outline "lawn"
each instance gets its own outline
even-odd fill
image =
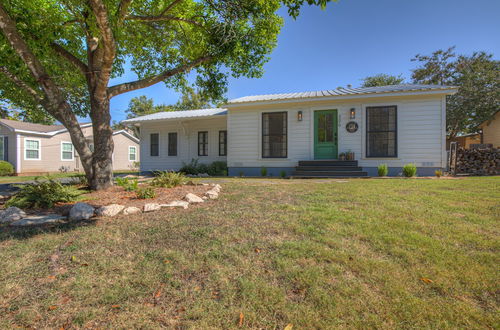
[[[336,180],[218,179],[224,188],[220,199],[185,210],[164,210],[154,213],[99,220],[79,225],[31,230],[11,230],[0,226],[0,328],[25,327],[157,328],[162,327],[193,328],[284,328],[292,324],[293,329],[312,328],[498,328],[500,323],[500,177],[455,179],[360,179]]]
[[[43,175],[33,175],[31,176],[0,176],[0,184],[3,184],[16,183],[35,180],[37,178],[45,176]],[[65,173],[47,173],[50,177],[57,178],[61,178],[78,176],[84,174],[82,173],[71,172],[67,172]],[[135,171],[128,171],[124,170],[126,171],[115,171],[114,174],[136,174],[139,172]]]

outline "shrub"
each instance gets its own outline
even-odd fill
[[[227,172],[228,168],[227,167],[227,163],[224,161],[215,161],[209,165],[208,168],[207,173],[211,176],[227,176]]]
[[[155,178],[153,179],[151,184],[154,186],[160,187],[169,188],[175,187],[181,185],[186,179],[185,175],[183,173],[179,173],[171,171],[172,172],[166,171],[156,171],[158,172],[154,172]]]
[[[378,166],[378,176],[383,177],[383,176],[387,176],[388,174],[388,165],[386,164],[381,164],[379,165]]]
[[[415,164],[410,163],[403,166],[403,175],[406,177],[412,177],[416,175],[417,173],[417,168]]]
[[[118,177],[116,180],[117,185],[123,187],[125,191],[136,191],[138,188],[138,181],[137,179],[133,180],[131,180],[128,178],[122,178]]]
[[[72,180],[72,184],[74,184],[84,186],[88,186],[88,181],[86,175],[82,173],[77,174],[73,175],[74,180]]]
[[[280,172],[280,177],[282,178],[286,178],[286,172],[287,171],[283,170],[281,171]]]
[[[244,172],[242,171],[240,171],[239,174],[240,177],[243,177],[244,176]]]
[[[267,169],[266,167],[262,167],[261,170],[261,176],[265,177],[266,175],[267,177]]]
[[[187,175],[195,175],[199,173],[199,168],[198,159],[192,159],[190,163],[184,163],[183,161],[183,165],[179,171]]]
[[[0,161],[0,176],[9,176],[14,174],[14,169],[12,164],[6,161]]]
[[[52,208],[56,202],[69,202],[74,201],[79,194],[75,189],[69,186],[63,186],[60,182],[49,177],[44,177],[42,182],[39,178],[36,178],[34,183],[24,184],[26,185],[20,185],[20,191],[5,203],[7,207],[14,206],[21,208]]]
[[[435,171],[435,175],[438,179],[439,178],[443,175],[443,171],[441,170],[437,170]]]
[[[142,188],[137,190],[136,192],[137,198],[142,199],[147,199],[154,198],[156,197],[156,193],[154,189],[150,187],[146,187],[148,188]]]

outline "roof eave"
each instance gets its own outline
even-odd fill
[[[137,120],[129,119],[119,122],[122,124],[128,125],[126,124],[134,125],[143,123],[148,122],[169,122],[194,120],[201,119],[213,118],[224,117],[228,115],[226,114],[218,114],[214,115],[201,116],[191,117],[187,117],[167,118],[153,119],[141,120]]]

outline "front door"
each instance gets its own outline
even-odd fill
[[[314,112],[314,159],[337,159],[337,153],[338,149],[337,142],[337,110],[323,110]]]

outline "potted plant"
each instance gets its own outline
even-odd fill
[[[339,154],[339,160],[342,160],[340,161],[346,160],[346,154],[342,152],[342,153]]]
[[[353,153],[350,149],[346,154],[347,161],[348,160],[354,160],[355,155],[354,152]]]

